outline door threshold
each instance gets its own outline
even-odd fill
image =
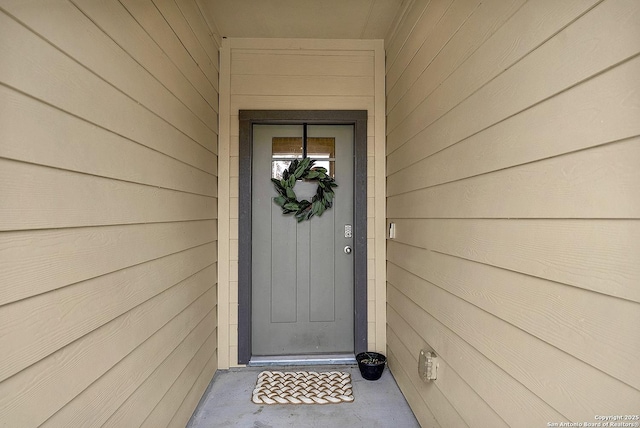
[[[267,366],[296,366],[319,365],[352,365],[357,364],[354,354],[317,354],[315,355],[289,355],[267,356],[252,356],[249,362],[248,366],[252,367]]]

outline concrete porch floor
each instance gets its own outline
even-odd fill
[[[419,425],[387,367],[379,381],[368,381],[362,378],[357,366],[294,366],[292,367],[256,367],[218,371],[196,409],[187,427],[192,428],[238,427],[247,428],[269,428],[292,427],[300,428],[363,427],[371,428],[378,427],[411,428]],[[258,373],[263,370],[296,371],[307,370],[321,372],[337,370],[350,372],[355,400],[351,403],[320,405],[258,405],[251,402],[251,394],[256,382]]]

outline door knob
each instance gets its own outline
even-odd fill
[[[351,254],[352,250],[351,246],[348,246],[348,245],[344,247],[344,253],[347,254]]]

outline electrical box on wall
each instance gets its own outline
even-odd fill
[[[436,380],[437,378],[438,363],[436,354],[431,351],[421,350],[419,357],[419,364],[418,371],[420,376],[422,380],[427,382],[429,381]]]

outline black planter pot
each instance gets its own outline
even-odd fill
[[[383,373],[386,362],[386,357],[380,353],[372,352],[364,352],[356,355],[356,358],[362,377],[367,380],[374,381],[379,379]],[[375,362],[368,362],[368,360],[375,360]]]

